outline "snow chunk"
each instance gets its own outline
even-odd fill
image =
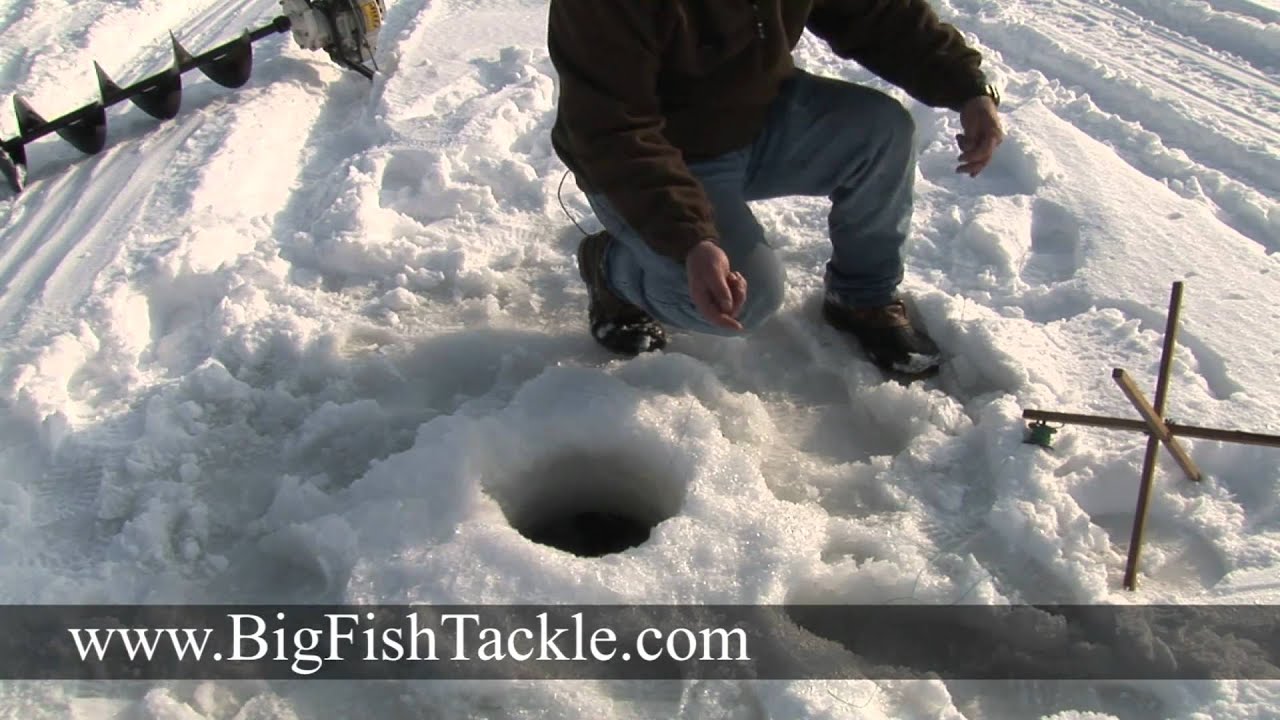
[[[417,296],[412,292],[405,288],[401,287],[390,291],[381,298],[382,305],[390,310],[397,312],[403,312],[412,310],[418,307],[421,303]]]
[[[142,717],[146,720],[207,720],[204,715],[198,712],[182,701],[175,698],[171,690],[164,688],[157,688],[148,692],[141,704]]]

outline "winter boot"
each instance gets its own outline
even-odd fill
[[[577,261],[580,274],[588,288],[589,296],[588,314],[591,334],[600,345],[615,353],[630,355],[659,350],[666,346],[667,338],[664,328],[645,311],[621,298],[608,288],[604,273],[604,261],[609,243],[614,240],[605,230],[583,238],[577,252]]]
[[[913,325],[903,302],[897,299],[887,305],[878,307],[849,307],[828,296],[823,305],[823,318],[835,328],[853,334],[874,364],[894,376],[908,381],[936,375],[942,360],[941,352],[932,339]]]

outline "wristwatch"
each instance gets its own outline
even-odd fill
[[[988,83],[984,85],[981,94],[981,96],[989,97],[997,107],[1000,105],[1001,101],[1000,93],[994,85]]]

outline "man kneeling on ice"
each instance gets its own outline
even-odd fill
[[[789,195],[824,195],[830,198],[829,232],[834,252],[826,266],[823,318],[855,336],[875,364],[895,374],[918,378],[936,372],[941,358],[936,344],[911,321],[896,291],[903,278],[902,248],[911,220],[915,166],[914,123],[900,102],[873,89],[800,71],[790,55],[807,27],[838,55],[858,62],[927,105],[960,111],[959,171],[974,176],[987,165],[1003,136],[997,113],[998,96],[979,68],[981,58],[952,26],[941,23],[926,0],[550,0],[549,52],[560,78],[558,116],[551,136],[557,153],[572,171],[605,230],[582,240],[577,265],[590,293],[589,321],[594,339],[611,350],[629,355],[666,346],[664,324],[705,333],[736,334],[756,328],[782,304],[786,274],[746,202]]]

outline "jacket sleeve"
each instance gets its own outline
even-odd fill
[[[818,0],[806,25],[813,33],[827,42],[838,56],[857,61],[869,70],[928,105],[959,110],[965,101],[981,94],[987,81],[980,68],[981,54],[969,47],[957,29],[941,22],[927,0]]]
[[[718,240],[711,206],[700,183],[692,176],[680,152],[663,135],[665,125],[657,92],[661,46],[657,4],[651,0],[553,0],[550,4],[548,44],[550,56],[559,76],[558,122],[564,127],[568,153],[592,190],[601,192],[655,251],[681,262],[691,247],[705,239]]]

